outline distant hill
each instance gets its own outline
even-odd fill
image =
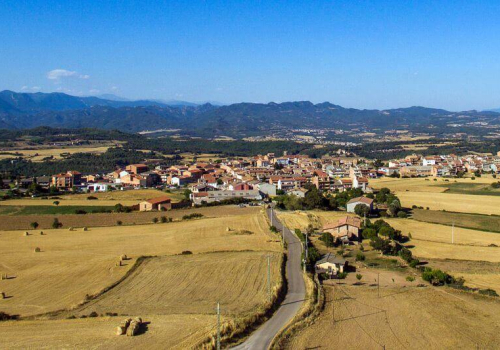
[[[239,103],[217,107],[209,103],[199,105],[181,101],[159,101],[151,100],[129,101],[107,99],[96,97],[80,97],[59,93],[19,93],[3,90],[0,94],[0,128],[18,129],[42,126],[74,128],[88,127],[106,129],[116,129],[129,132],[137,132],[147,130],[180,129],[187,134],[202,136],[224,135],[238,137],[257,135],[266,135],[291,129],[332,129],[355,130],[359,133],[374,130],[380,133],[385,130],[402,129],[435,134],[445,133],[477,131],[478,124],[500,125],[500,113],[489,111],[480,112],[476,111],[455,112],[417,106],[413,107],[383,110],[374,110],[347,108],[327,102],[316,104],[306,101],[278,103]]]

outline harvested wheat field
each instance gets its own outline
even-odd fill
[[[95,155],[104,153],[108,150],[110,146],[115,146],[115,144],[110,144],[106,146],[89,146],[87,147],[83,146],[75,147],[53,148],[29,149],[10,149],[5,152],[12,153],[16,153],[16,155],[12,154],[0,156],[3,158],[16,157],[20,155],[24,158],[29,159],[35,162],[41,162],[44,158],[49,157],[53,157],[53,159],[61,159],[63,158],[61,154],[88,153],[97,154]]]
[[[24,231],[8,231],[0,233],[0,271],[16,278],[0,281],[1,288],[10,298],[1,301],[1,310],[10,314],[30,315],[43,313],[73,306],[83,301],[86,294],[93,295],[123,276],[140,255],[168,255],[179,254],[186,249],[195,253],[218,251],[241,251],[246,250],[269,251],[280,251],[280,242],[269,233],[267,224],[262,214],[255,212],[251,214],[159,224],[102,228],[91,228],[87,231],[79,230],[73,231],[62,229],[44,230],[44,235],[40,235],[38,230],[28,236],[24,236]],[[115,266],[122,254],[126,254],[133,259],[124,261],[124,266]],[[41,253],[34,253],[34,247],[41,247]],[[243,230],[251,231],[251,234],[238,234]],[[229,226],[233,231],[227,232]]]
[[[458,292],[449,288],[417,287],[418,281],[401,283],[402,277],[398,278],[396,273],[381,272],[380,298],[378,298],[376,285],[370,277],[361,285],[353,285],[355,278],[351,274],[345,283],[332,287],[326,286],[326,304],[324,310],[316,321],[293,336],[286,347],[290,349],[342,348],[353,349],[463,349],[496,349],[500,340],[499,325],[500,319],[500,302],[493,298]]]
[[[221,303],[225,315],[241,316],[255,312],[255,309],[265,304],[267,300],[267,256],[271,257],[272,267],[271,274],[273,287],[279,283],[280,277],[280,254],[264,252],[224,252],[191,255],[165,256],[148,259],[121,284],[107,293],[78,309],[78,314],[88,314],[94,310],[98,313],[115,312],[122,314],[210,314],[214,312],[217,300]]]
[[[431,194],[423,192],[395,192],[400,199],[403,206],[408,207],[415,205],[424,207],[428,207],[432,210],[444,210],[456,212],[500,215],[500,196],[475,195],[444,193],[435,193]]]
[[[376,179],[370,179],[370,186],[376,189],[379,189],[385,187],[391,189],[391,191],[402,192],[406,191],[415,192],[429,192],[438,193],[446,191],[446,186],[453,186],[453,184],[489,184],[498,181],[489,175],[485,175],[472,181],[471,178],[466,178],[448,179],[438,178],[434,181],[435,178],[431,177],[425,178],[396,178],[384,177]]]
[[[355,216],[354,214],[343,211],[328,211],[314,210],[310,211],[276,211],[277,215],[291,230],[298,228],[305,230],[310,223],[315,228],[321,228],[325,224],[329,222],[334,222],[343,217],[348,216]]]
[[[99,213],[77,214],[68,214],[20,215],[0,215],[0,231],[7,230],[30,230],[30,223],[37,222],[40,229],[46,229],[51,228],[55,217],[61,222],[63,230],[72,227],[92,227],[115,226],[119,220],[124,225],[149,224],[155,218],[160,220],[162,216],[176,220],[180,220],[183,216],[195,213],[199,213],[207,217],[220,217],[236,215],[257,214],[261,211],[259,207],[251,207],[241,208],[237,206],[224,206],[222,207],[188,208],[184,209],[179,209],[162,212],[153,211],[151,212],[143,212],[135,211],[128,213]]]
[[[142,201],[153,198],[163,196],[167,196],[171,198],[173,202],[180,202],[183,198],[183,194],[180,192],[171,192],[169,193],[154,189],[140,189],[136,190],[114,191],[107,192],[65,195],[59,196],[58,199],[45,199],[37,198],[15,199],[3,201],[0,201],[0,205],[11,206],[21,206],[52,205],[55,200],[59,201],[61,205],[70,206],[68,205],[77,206],[113,206],[119,203],[128,206],[135,205]],[[89,195],[98,199],[90,200],[88,199]]]
[[[26,349],[30,348],[43,349],[67,349],[71,348],[88,349],[123,349],[127,348],[162,349],[168,348],[177,349],[186,349],[194,347],[205,339],[207,335],[215,329],[216,321],[216,315],[170,315],[166,316],[150,315],[144,315],[143,319],[147,323],[147,329],[143,334],[134,337],[116,336],[113,330],[124,317],[105,317],[65,320],[50,320],[16,321],[0,322],[0,335],[2,348],[15,349]]]

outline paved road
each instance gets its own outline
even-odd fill
[[[244,349],[249,349],[264,350],[268,349],[275,335],[293,318],[300,308],[305,298],[305,286],[302,273],[301,264],[301,256],[302,248],[300,240],[285,226],[280,222],[273,212],[273,223],[276,228],[283,231],[285,240],[288,246],[288,259],[286,265],[286,275],[288,283],[288,292],[282,304],[270,319],[266,322],[258,329],[242,344],[234,348],[239,350]],[[267,213],[270,218],[271,212],[269,208]]]

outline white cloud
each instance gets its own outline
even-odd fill
[[[83,74],[79,74],[79,73],[75,71],[71,71],[63,69],[56,69],[49,71],[47,74],[47,78],[50,80],[58,81],[64,78],[72,78],[85,79],[89,79],[90,77],[89,75]]]
[[[33,86],[31,87],[24,85],[26,86],[22,86],[20,90],[23,91],[31,91],[36,92],[41,90],[41,87],[37,86]]]

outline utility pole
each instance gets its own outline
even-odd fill
[[[305,239],[305,258],[307,262],[308,259],[308,234],[306,230]]]
[[[217,302],[217,342],[216,346],[217,350],[220,350],[221,348],[221,341],[220,324],[220,304],[221,303]]]
[[[267,277],[268,290],[268,294],[269,302],[271,302],[271,278],[270,261],[270,256],[269,254],[267,258],[268,262]]]
[[[380,298],[380,282],[379,284],[380,273],[378,273],[377,281],[378,291],[378,298]]]
[[[336,286],[334,281],[333,291],[332,306],[332,323],[334,326],[335,320],[335,308],[334,304],[335,300],[335,296]]]
[[[454,244],[454,222],[453,220],[452,227],[452,244]]]

